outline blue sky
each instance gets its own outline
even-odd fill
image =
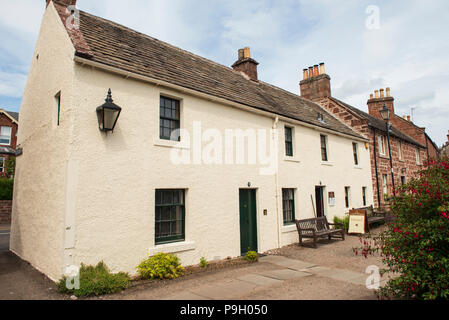
[[[251,47],[252,55],[259,63],[259,79],[299,94],[299,84],[302,68],[325,61],[327,73],[332,77],[332,95],[367,112],[366,101],[375,89],[390,87],[395,100],[395,112],[400,115],[409,115],[414,107],[414,120],[417,125],[427,128],[429,134],[438,145],[445,143],[449,127],[449,35],[449,20],[445,16],[449,9],[449,0],[376,1],[330,0],[260,0],[256,1],[178,0],[78,0],[77,6],[82,10],[107,18],[230,67],[236,59],[238,49],[245,46]],[[19,111],[31,59],[45,5],[45,0],[0,0],[0,107],[13,111]],[[366,9],[374,4],[379,10],[379,29],[367,28],[366,22],[370,15]]]

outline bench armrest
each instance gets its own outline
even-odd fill
[[[344,224],[342,223],[327,223],[331,226],[340,226],[342,230],[343,228],[344,230]]]

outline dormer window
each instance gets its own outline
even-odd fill
[[[324,114],[323,114],[319,112],[318,115],[318,116],[317,120],[322,123],[325,123]]]

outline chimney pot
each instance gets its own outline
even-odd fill
[[[318,76],[319,74],[319,66],[318,65],[314,65],[314,76]]]
[[[244,58],[244,49],[239,49],[238,52],[238,60],[243,60]]]
[[[250,47],[246,47],[238,50],[238,59],[232,66],[232,68],[236,71],[244,73],[245,75],[249,77],[249,79],[256,81],[258,80],[258,76],[257,71],[258,62],[252,59],[251,60],[250,51]]]
[[[313,67],[311,67],[313,66],[309,67],[309,78],[313,78],[314,76],[313,71]]]
[[[379,90],[375,90],[375,97],[376,99],[379,98]]]
[[[380,97],[383,98],[384,98],[384,89],[380,89]]]
[[[411,118],[409,114],[407,117],[407,121],[410,122],[411,120]]]
[[[250,58],[251,58],[250,49],[249,47],[245,47],[244,50],[244,57],[245,59]]]
[[[387,87],[386,90],[386,95],[387,97],[391,97],[391,91],[389,87]]]
[[[320,74],[325,74],[325,63],[320,63],[319,67],[320,65]]]
[[[303,80],[309,79],[308,78],[308,69],[303,69]]]
[[[374,94],[370,94],[370,99],[373,99],[374,98]]]

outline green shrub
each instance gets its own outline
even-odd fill
[[[0,200],[12,200],[13,196],[13,190],[14,180],[7,178],[0,178]]]
[[[203,268],[207,268],[208,264],[207,260],[203,257],[200,259],[200,266]]]
[[[184,273],[184,269],[181,265],[178,257],[172,254],[159,253],[141,262],[137,269],[142,279],[173,279],[183,275]]]
[[[245,256],[245,260],[246,260],[250,262],[257,262],[259,258],[258,253],[254,251],[248,251]]]
[[[387,229],[368,241],[364,240],[364,246],[359,248],[361,255],[365,256],[379,251],[382,255],[385,268],[380,271],[384,274],[398,274],[377,292],[380,299],[421,299],[432,300],[449,298],[449,260],[448,256],[449,248],[449,158],[436,161],[430,161],[416,179],[411,180],[408,184],[400,189],[396,197],[392,197],[391,214],[394,218],[393,222],[387,225]]]
[[[349,215],[347,215],[342,219],[336,216],[334,216],[334,222],[335,224],[339,223],[343,224],[345,232],[346,230],[346,233],[349,229],[349,222],[350,218]],[[341,227],[339,226],[335,226],[333,227],[337,229]]]
[[[82,263],[79,274],[79,280],[80,284],[79,289],[68,289],[66,285],[66,277],[63,277],[57,284],[58,289],[61,293],[72,294],[78,297],[98,296],[100,295],[116,293],[126,289],[130,282],[128,274],[121,272],[116,274],[112,274],[104,262],[100,262],[95,266],[87,266]]]

